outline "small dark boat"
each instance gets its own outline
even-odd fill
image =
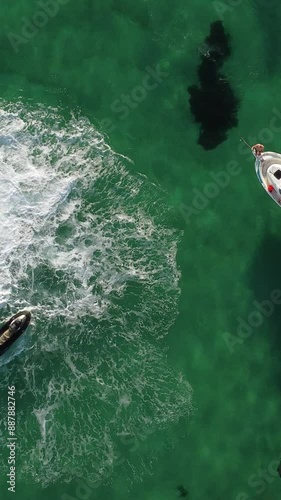
[[[9,319],[0,329],[0,356],[18,339],[21,334],[25,331],[29,324],[31,319],[31,313],[28,311],[21,311],[16,314]]]

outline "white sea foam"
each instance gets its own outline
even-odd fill
[[[21,308],[29,308],[33,313],[32,325],[15,346],[0,359],[0,390],[5,391],[8,384],[16,385],[18,398],[17,433],[19,439],[21,460],[20,473],[46,485],[59,479],[69,480],[78,475],[94,479],[110,475],[116,465],[118,453],[124,453],[130,465],[130,454],[124,436],[136,439],[139,434],[155,432],[189,412],[191,405],[191,391],[188,382],[177,374],[167,365],[161,340],[176,318],[179,290],[176,256],[179,233],[169,226],[165,217],[167,210],[161,191],[143,176],[130,173],[126,159],[112,152],[102,137],[87,120],[73,118],[65,123],[57,110],[40,108],[30,109],[22,105],[2,103],[0,114],[0,186],[2,197],[0,208],[0,256],[1,262],[0,285],[0,305],[3,318]],[[1,424],[6,409],[1,407]]]

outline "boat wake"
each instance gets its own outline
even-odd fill
[[[45,486],[61,478],[67,481],[79,476],[96,480],[110,476],[120,461],[129,467],[132,460],[127,439],[159,431],[191,410],[191,390],[187,381],[168,366],[161,338],[166,335],[177,314],[179,291],[179,273],[176,263],[176,254],[180,233],[169,226],[166,205],[160,189],[147,181],[146,177],[130,173],[126,159],[112,151],[103,138],[87,120],[73,117],[66,122],[57,110],[2,103],[0,114],[0,189],[5,195],[0,208],[1,241],[0,309],[3,320],[18,310],[28,309],[32,311],[32,327],[0,359],[2,395],[10,384],[16,387],[17,408],[18,470],[20,475],[31,478]],[[6,399],[2,396],[0,407],[0,429],[4,430]],[[142,469],[141,461],[136,461],[133,474],[140,477]],[[0,461],[0,470],[6,471],[6,463]]]

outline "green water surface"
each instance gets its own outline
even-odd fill
[[[129,157],[134,163],[130,165],[132,173],[141,172],[164,189],[166,205],[173,208],[171,226],[182,231],[177,255],[181,293],[178,316],[163,343],[169,365],[183,374],[193,388],[193,414],[157,433],[139,438],[138,445],[127,451],[136,470],[144,463],[147,470],[140,481],[119,465],[107,483],[95,488],[87,485],[86,478],[77,477],[67,484],[60,480],[44,488],[34,480],[18,479],[16,497],[22,500],[49,499],[171,500],[179,497],[177,486],[182,485],[188,490],[188,498],[199,500],[219,500],[276,499],[280,497],[280,480],[275,473],[280,452],[278,421],[280,409],[280,305],[274,305],[274,311],[244,339],[236,336],[240,317],[246,321],[255,308],[254,301],[268,300],[273,290],[281,288],[281,278],[279,252],[281,211],[264,193],[255,176],[251,155],[238,140],[242,134],[249,143],[264,142],[268,150],[281,151],[281,111],[280,88],[281,70],[279,54],[281,8],[275,0],[265,7],[263,2],[213,2],[205,0],[177,1],[140,0],[137,4],[127,0],[70,0],[58,6],[56,14],[27,39],[22,26],[42,9],[34,0],[19,0],[1,7],[0,86],[2,99],[60,106],[67,119],[72,109],[86,117],[107,137],[107,141],[114,150]],[[223,70],[241,101],[239,111],[239,128],[230,131],[228,140],[212,151],[205,151],[197,145],[198,129],[189,110],[187,88],[196,82],[196,71],[211,21],[219,20],[219,12],[231,37],[232,54]],[[232,161],[236,162],[226,186],[217,188],[217,193],[192,212],[196,188],[202,193],[209,182],[214,182],[209,173],[226,172]],[[226,342],[226,331],[239,339],[230,350]],[[3,482],[0,497],[5,500],[11,496]],[[143,91],[144,78],[152,73],[149,82],[153,88]],[[130,95],[130,103],[119,107],[124,95]]]

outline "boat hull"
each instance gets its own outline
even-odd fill
[[[0,357],[10,347],[11,347],[27,328],[30,322],[31,318],[31,313],[25,310],[19,312],[10,318],[0,329]],[[17,319],[19,320],[23,316],[20,326],[13,332],[15,333],[10,334],[9,338],[5,339],[4,335],[9,331],[9,328],[13,322]]]
[[[268,169],[274,165],[281,167],[281,154],[273,152],[264,152],[258,157],[256,157],[255,168],[256,173],[259,181],[267,193],[274,202],[280,207],[281,205],[281,193],[279,193],[274,189],[271,193],[269,190],[270,182],[268,178]]]

